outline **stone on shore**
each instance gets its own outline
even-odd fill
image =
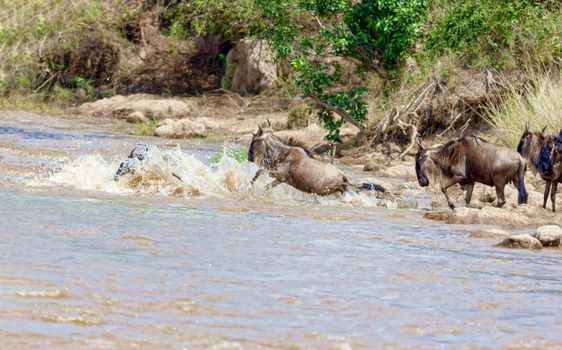
[[[383,177],[401,178],[410,179],[416,179],[415,167],[412,165],[399,164],[399,165],[392,166],[382,170],[377,173],[378,176]]]
[[[508,236],[509,235],[507,231],[498,229],[486,229],[484,230],[480,230],[473,232],[470,233],[469,238],[482,238],[486,239],[491,238],[503,238]]]
[[[201,124],[191,120],[191,119],[186,118],[181,120],[166,119],[158,124],[154,132],[156,137],[157,136],[169,138],[186,138],[200,136],[205,134],[206,128],[204,124]]]
[[[126,119],[131,113],[140,112],[148,119],[162,120],[168,118],[176,118],[174,119],[184,118],[188,116],[191,110],[189,106],[183,101],[171,99],[158,99],[154,100],[140,100],[128,102],[113,109],[112,116],[117,118]]]
[[[512,248],[526,249],[535,250],[540,250],[543,246],[539,240],[527,234],[520,234],[518,235],[513,235],[506,238],[500,242],[496,245],[497,247]]]
[[[560,246],[560,242],[562,237],[562,228],[557,225],[545,225],[547,226],[542,226],[538,228],[532,236],[538,239],[544,247],[556,247]]]
[[[425,214],[424,218],[443,221],[452,224],[478,224],[499,225],[508,228],[525,226],[529,224],[529,218],[513,211],[492,206],[486,206],[481,209],[469,208],[457,208],[454,210],[448,210],[440,212],[429,212]]]

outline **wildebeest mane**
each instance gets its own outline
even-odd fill
[[[292,136],[281,136],[275,135],[278,139],[279,141],[288,146],[295,147],[297,147],[303,149],[308,156],[312,158],[316,158],[316,153],[303,141],[296,138]]]
[[[466,146],[468,146],[471,141],[478,145],[482,143],[487,143],[487,141],[475,135],[469,136],[464,136],[458,139],[449,141],[444,145],[436,147],[434,150],[433,156],[437,164],[442,171],[446,171],[450,166],[460,160],[466,151]]]

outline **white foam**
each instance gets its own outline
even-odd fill
[[[178,197],[211,197],[261,201],[288,204],[308,204],[395,207],[394,202],[381,200],[364,193],[347,193],[343,195],[319,196],[301,192],[285,184],[266,190],[266,186],[274,180],[263,174],[252,187],[250,181],[259,168],[253,163],[245,161],[240,162],[224,154],[216,165],[209,165],[178,147],[164,150],[153,147],[148,150],[145,160],[137,162],[134,174],[125,175],[114,181],[114,175],[122,159],[107,160],[99,155],[84,156],[65,162],[61,168],[49,176],[37,176],[27,182],[30,186],[53,187],[67,187],[83,190],[125,195],[142,194],[155,194]],[[174,175],[180,176],[180,182]]]

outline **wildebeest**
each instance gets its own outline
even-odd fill
[[[550,161],[550,186],[551,190],[550,191],[552,206],[552,211],[555,212],[556,211],[556,207],[555,203],[558,183],[562,183],[562,128],[557,136],[549,137],[541,148],[541,155],[546,154]],[[545,205],[548,193],[545,193]]]
[[[137,163],[143,161],[148,156],[150,148],[149,146],[139,141],[131,151],[128,156],[125,160],[121,162],[114,176],[114,180],[118,181],[121,176],[129,174],[134,174]],[[172,175],[179,180],[182,181],[182,180],[179,176],[172,172]]]
[[[558,182],[562,182],[562,178],[558,178],[554,177],[552,157],[552,153],[556,136],[554,135],[544,135],[544,129],[541,131],[532,131],[528,123],[521,137],[518,145],[517,150],[527,161],[530,166],[532,171],[538,172],[542,179],[546,182],[543,199],[543,208],[546,208],[546,204],[550,193],[552,205],[552,211],[555,211],[555,199],[557,186]]]
[[[358,189],[375,190],[381,192],[385,191],[383,187],[375,184],[367,184],[353,185],[344,173],[332,165],[323,162],[315,157],[314,153],[301,142],[293,138],[283,138],[274,134],[270,124],[265,130],[260,124],[257,132],[253,136],[248,153],[248,161],[254,162],[260,166],[251,182],[253,184],[260,175],[264,172],[276,179],[269,186],[273,187],[281,183],[285,183],[301,191],[321,195],[327,195],[335,193],[342,193],[352,188]]]
[[[524,175],[526,168],[526,163],[522,156],[516,152],[505,147],[490,143],[476,136],[466,136],[451,141],[444,145],[426,149],[418,137],[417,141],[418,151],[415,158],[415,169],[420,186],[424,187],[429,185],[428,173],[433,173],[440,181],[442,191],[450,208],[454,210],[454,206],[447,193],[447,189],[456,184],[467,185],[465,200],[468,207],[470,203],[475,182],[481,183],[495,187],[498,199],[497,206],[502,207],[505,203],[504,186],[513,181],[519,193],[518,204],[526,203],[527,197],[524,181]]]

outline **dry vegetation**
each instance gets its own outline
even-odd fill
[[[551,75],[544,73],[531,73],[533,78],[521,90],[512,84],[507,84],[507,92],[502,96],[500,103],[490,105],[488,112],[485,116],[486,121],[492,126],[493,133],[506,144],[512,147],[516,147],[526,124],[529,123],[532,129],[539,130],[545,127],[547,133],[557,134],[562,127],[562,74]]]
[[[529,67],[530,71],[560,70],[562,55],[562,14],[559,1],[547,0],[534,4],[506,0],[446,1],[428,0],[427,13],[422,32],[411,32],[415,42],[386,77],[372,70],[363,71],[361,83],[368,88],[370,141],[374,145],[392,140],[401,145],[404,155],[416,134],[426,137],[449,137],[463,132],[470,127],[481,127],[488,123],[502,141],[513,146],[527,120],[535,129],[547,125],[550,132],[557,132],[562,125],[562,88],[560,74],[533,73],[523,89],[520,84],[521,67]],[[80,41],[87,37],[95,37],[95,42],[119,46],[121,55],[135,45],[143,46],[127,37],[127,26],[139,24],[138,18],[150,11],[150,18],[157,18],[156,31],[169,39],[169,49],[184,57],[182,49],[193,36],[211,34],[231,46],[238,38],[264,31],[254,1],[195,0],[191,1],[92,0],[0,0],[0,106],[6,105],[5,96],[10,95],[11,106],[36,109],[46,102],[51,106],[74,104],[128,90],[120,89],[115,79],[105,89],[85,72],[78,69],[65,69],[69,77],[53,70],[67,59],[66,52],[81,54]],[[305,105],[302,111],[293,111],[295,126],[306,125],[311,117],[310,107]],[[169,55],[167,49],[143,60],[154,63]],[[297,90],[284,79],[279,90],[292,95]],[[146,80],[151,80],[152,70],[146,70]]]
[[[102,31],[114,41],[117,37],[116,33],[108,32],[102,29],[116,25],[122,18],[135,9],[136,5],[121,1],[55,0],[46,1],[38,0],[26,0],[20,1],[0,0],[0,57],[0,93],[5,89],[26,89],[37,90],[40,72],[48,68],[44,62],[45,54],[55,46],[71,48],[76,47],[79,38],[87,32]]]

